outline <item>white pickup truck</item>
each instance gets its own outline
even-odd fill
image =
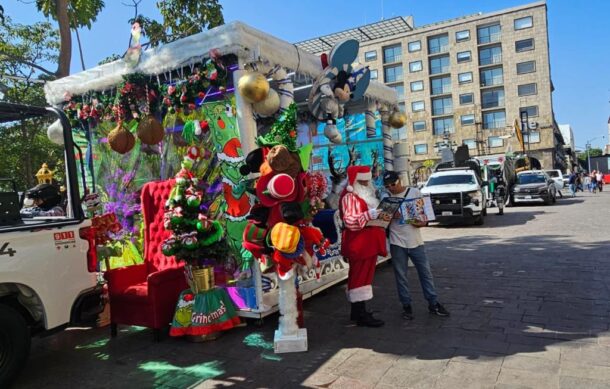
[[[68,120],[61,111],[51,108],[44,108],[5,103],[0,103],[0,123],[10,127],[21,120],[36,119],[27,125],[46,123],[59,119],[64,132],[65,182],[67,201],[65,217],[44,217],[22,218],[19,211],[23,201],[15,187],[0,191],[0,387],[7,387],[27,360],[31,336],[49,334],[64,328],[69,324],[89,322],[101,311],[100,289],[96,278],[97,261],[93,239],[90,233],[90,221],[85,219],[80,200],[73,140]],[[11,181],[4,179],[4,183]]]
[[[421,190],[422,194],[429,194],[435,214],[436,218],[439,222],[455,220],[473,220],[476,225],[482,225],[487,211],[486,205],[487,201],[485,192],[482,188],[487,184],[481,180],[474,170],[462,167],[454,168],[441,169],[432,174],[424,186]]]

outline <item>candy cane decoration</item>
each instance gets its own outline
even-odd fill
[[[391,128],[389,122],[390,113],[388,105],[383,104],[379,110],[382,124],[383,144],[384,169],[387,171],[393,170],[393,145],[391,133]]]

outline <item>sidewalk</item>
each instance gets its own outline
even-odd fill
[[[497,216],[492,209],[483,227],[428,227],[424,233],[440,300],[452,312],[449,318],[429,316],[414,269],[409,268],[409,279],[414,299],[415,320],[402,320],[391,265],[381,265],[376,276],[372,306],[387,323],[383,328],[373,329],[347,326],[348,306],[342,284],[304,302],[310,350],[306,353],[275,355],[272,350],[273,332],[277,325],[277,316],[268,317],[262,327],[250,326],[233,330],[214,342],[196,344],[169,338],[153,344],[151,331],[124,327],[116,339],[109,340],[109,329],[82,330],[75,329],[34,342],[30,361],[16,388],[107,388],[190,387],[249,388],[254,387],[397,388],[610,388],[610,333],[608,329],[610,267],[609,263],[610,192],[561,199],[553,206],[507,208],[505,216]]]

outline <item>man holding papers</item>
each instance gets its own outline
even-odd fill
[[[381,320],[374,318],[372,314],[366,310],[365,302],[373,298],[372,284],[378,255],[387,256],[385,231],[383,227],[369,225],[369,222],[379,218],[385,218],[389,221],[391,214],[387,214],[378,209],[380,201],[376,197],[375,188],[371,183],[372,175],[370,167],[364,166],[351,166],[347,168],[348,184],[340,197],[340,212],[344,227],[342,234],[341,254],[349,262],[348,283],[347,297],[351,304],[351,311],[350,320],[355,321],[358,326],[379,327],[385,323]]]
[[[430,313],[440,316],[448,316],[449,312],[437,301],[437,295],[429,263],[425,253],[424,244],[419,228],[427,225],[427,219],[423,211],[420,218],[411,212],[404,212],[408,207],[402,207],[396,213],[389,227],[390,248],[396,280],[399,299],[403,306],[403,317],[409,320],[413,319],[413,315],[407,277],[408,259],[410,258],[416,268],[424,295],[429,304],[428,309]],[[391,196],[397,198],[415,199],[421,196],[416,188],[408,188],[402,184],[399,175],[392,171],[386,171],[383,177],[384,185]]]

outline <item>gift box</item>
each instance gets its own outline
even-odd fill
[[[235,305],[238,309],[257,309],[258,307],[256,300],[256,293],[254,287],[239,287],[227,287],[226,289],[230,297]]]

